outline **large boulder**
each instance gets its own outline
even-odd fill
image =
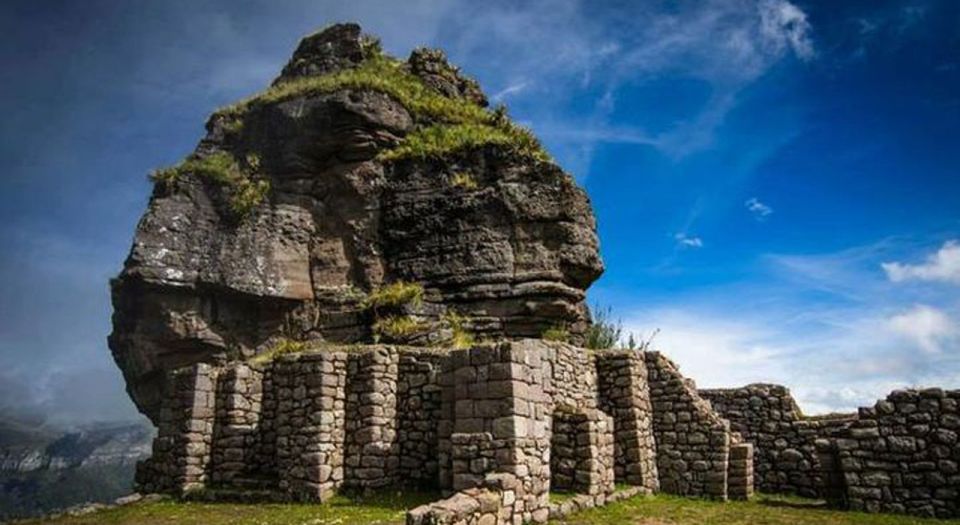
[[[179,166],[154,173],[155,187],[121,274],[113,281],[114,329],[108,342],[135,402],[148,417],[156,418],[164,371],[197,362],[244,359],[269,349],[278,339],[365,342],[378,338],[416,344],[446,344],[454,330],[467,331],[475,338],[539,337],[548,328],[562,327],[575,343],[586,328],[585,290],[603,271],[591,207],[584,191],[541,151],[533,136],[509,122],[502,109],[490,110],[478,84],[449,64],[441,51],[417,49],[406,62],[384,57],[376,40],[362,34],[358,25],[341,24],[305,38],[270,90],[212,115],[197,150]],[[370,296],[390,284],[417,288],[399,301],[370,301]],[[393,330],[382,330],[385,321],[413,320]]]

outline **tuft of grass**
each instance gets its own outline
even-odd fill
[[[425,325],[408,316],[402,315],[400,316],[387,316],[376,321],[372,328],[375,335],[379,337],[385,336],[392,339],[397,339],[407,337],[425,330]]]
[[[615,321],[612,320],[612,308],[609,307],[605,309],[595,305],[595,308],[590,310],[591,322],[590,326],[587,328],[585,336],[586,340],[584,345],[587,349],[598,350],[610,349],[620,344],[622,335],[622,324],[619,320]]]
[[[549,341],[568,342],[570,338],[569,329],[563,324],[553,326],[547,329],[541,334],[541,339]]]
[[[549,161],[550,157],[543,149],[536,137],[528,130],[511,123],[496,125],[484,123],[462,123],[458,124],[439,124],[426,127],[408,134],[400,144],[393,148],[382,152],[378,157],[382,161],[395,161],[405,159],[437,159],[442,158],[454,152],[470,149],[489,144],[495,144],[508,147],[515,153],[542,161]]]
[[[452,334],[451,344],[454,349],[465,349],[473,347],[476,343],[476,338],[465,326],[467,318],[455,312],[449,312],[445,314],[444,319],[451,328],[453,335]]]
[[[245,216],[262,203],[271,190],[269,181],[262,179],[252,179],[231,154],[220,151],[202,157],[192,156],[175,166],[156,170],[149,175],[155,183],[171,184],[183,177],[191,175],[214,182],[226,188],[229,196],[230,209],[239,216]],[[259,168],[259,157],[252,153],[247,159],[256,159],[256,169]]]
[[[362,307],[377,310],[375,309],[390,307],[398,307],[406,305],[410,305],[417,307],[422,304],[424,292],[423,286],[418,283],[410,283],[403,281],[396,281],[379,288],[370,293],[362,303]]]
[[[255,364],[262,364],[270,362],[274,360],[278,357],[284,355],[303,352],[306,346],[304,342],[283,338],[278,341],[268,350],[251,358],[249,361]]]
[[[455,187],[461,188],[467,190],[474,190],[478,188],[478,183],[474,177],[468,172],[455,172],[450,178],[450,184]]]

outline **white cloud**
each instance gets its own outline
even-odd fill
[[[800,58],[804,60],[810,60],[815,55],[812,41],[810,36],[811,26],[805,13],[796,6],[785,0],[762,0],[758,7],[761,21],[760,30],[765,45],[770,47],[775,52],[779,53],[788,47]]]
[[[680,246],[688,248],[700,248],[704,245],[702,239],[696,236],[689,236],[684,233],[677,233],[674,237]]]
[[[924,351],[930,353],[939,353],[943,351],[946,343],[957,336],[958,332],[955,322],[943,312],[935,308],[925,305],[916,305],[911,310],[895,315],[889,319],[889,327],[895,333],[903,337]]]
[[[937,253],[928,256],[925,263],[915,265],[891,262],[881,264],[891,282],[900,282],[910,280],[933,281],[941,281],[960,285],[960,243],[956,240],[951,240],[944,243]]]
[[[762,221],[764,220],[773,213],[773,209],[760,201],[755,197],[745,200],[745,206],[754,216],[757,220]]]

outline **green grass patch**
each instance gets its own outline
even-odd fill
[[[434,121],[451,123],[480,122],[492,122],[494,115],[483,108],[467,100],[447,97],[428,87],[417,77],[404,68],[403,62],[380,54],[375,54],[356,67],[338,71],[325,75],[295,78],[271,87],[264,91],[236,104],[217,110],[219,115],[234,116],[244,113],[255,106],[280,102],[302,96],[325,94],[347,89],[376,91],[386,94],[404,106],[411,114]]]
[[[452,332],[451,346],[455,349],[465,349],[473,347],[476,343],[476,337],[465,327],[467,318],[455,312],[449,312],[444,315],[444,319],[450,327]]]
[[[450,178],[450,185],[456,187],[466,190],[474,190],[479,187],[478,183],[474,177],[470,173],[464,172],[455,172]]]
[[[151,179],[158,183],[171,184],[183,177],[191,175],[211,181],[227,189],[230,209],[239,216],[246,215],[263,202],[270,190],[270,184],[268,180],[251,178],[231,154],[224,152],[217,152],[202,157],[192,156],[175,166],[156,170],[151,173]],[[254,171],[259,168],[259,158],[254,153],[248,156],[251,162],[250,168]]]
[[[574,525],[701,525],[705,524],[716,525],[960,525],[960,520],[947,520],[925,519],[898,515],[846,512],[827,509],[821,501],[762,494],[747,502],[734,501],[722,502],[665,495],[649,496],[639,496],[598,508],[576,513],[562,520],[550,522]]]
[[[89,515],[39,521],[29,523],[51,523],[59,525],[331,525],[403,525],[406,510],[439,499],[438,495],[430,493],[395,493],[391,492],[364,497],[338,496],[323,504],[254,504],[210,503],[167,501],[137,504],[96,512]]]
[[[459,124],[441,124],[429,126],[408,134],[399,145],[380,154],[378,158],[384,161],[394,161],[404,159],[435,159],[444,157],[454,152],[489,144],[496,144],[510,148],[513,152],[543,161],[548,161],[549,157],[533,134],[524,128],[510,123],[496,125],[484,123],[461,123]]]
[[[561,342],[568,342],[570,338],[569,330],[566,325],[555,325],[545,330],[541,335],[542,340]]]
[[[394,339],[404,338],[419,333],[425,329],[425,325],[421,323],[409,316],[402,315],[396,316],[387,316],[376,320],[372,328],[374,334],[379,338],[385,336]]]
[[[262,364],[270,362],[283,355],[298,353],[303,353],[306,349],[306,343],[284,338],[278,341],[270,348],[266,351],[256,355],[249,359],[249,362],[256,364]]]
[[[510,145],[514,151],[541,160],[551,160],[542,145],[530,131],[509,121],[503,109],[489,111],[466,99],[446,96],[425,85],[421,80],[406,69],[404,63],[376,51],[357,67],[318,76],[300,77],[272,86],[266,90],[245,100],[217,111],[228,122],[235,122],[253,107],[285,101],[296,97],[331,93],[346,89],[376,91],[387,95],[399,102],[420,122],[428,124],[406,136],[399,146],[380,155],[381,160],[394,161],[406,158],[426,159],[442,156],[459,149],[486,144]]]
[[[418,307],[422,304],[424,292],[423,286],[418,283],[410,283],[403,281],[396,281],[387,285],[378,288],[370,293],[364,300],[362,304],[364,308],[378,309],[381,308],[398,307],[408,305]]]

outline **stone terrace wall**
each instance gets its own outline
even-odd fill
[[[872,407],[860,409],[859,419],[837,437],[818,441],[818,447],[825,453],[832,454],[840,471],[846,505],[851,509],[872,512],[904,513],[945,518],[960,516],[960,449],[957,445],[960,431],[960,390],[947,391],[934,388],[922,390],[895,391]]]
[[[728,422],[722,419],[713,411],[708,402],[699,397],[694,386],[685,379],[671,361],[658,352],[647,352],[645,356],[648,369],[649,386],[654,415],[653,421],[657,450],[657,467],[662,491],[673,494],[709,497],[724,500],[728,498],[728,472],[731,442],[731,435]],[[739,494],[746,492],[745,487],[732,492]]]
[[[833,419],[805,419],[788,389],[780,385],[764,384],[753,384],[741,388],[729,389],[699,389],[700,396],[710,401],[713,409],[730,422],[731,428],[757,447],[754,462],[757,489],[771,493],[790,493],[808,497],[821,497],[824,483],[815,444],[817,438],[829,435],[850,422],[856,416],[840,417]]]

